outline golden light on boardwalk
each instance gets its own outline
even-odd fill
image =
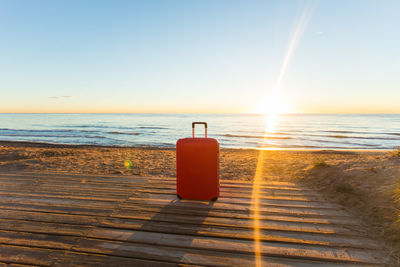
[[[259,205],[260,187],[262,179],[263,173],[264,150],[260,150],[254,179],[253,183],[252,194],[252,207],[251,205],[252,211],[253,220],[254,242],[254,248],[255,262],[257,267],[262,265],[262,260],[260,234],[260,216]]]

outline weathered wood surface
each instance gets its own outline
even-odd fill
[[[178,200],[175,195],[175,180],[170,178],[74,175],[68,174],[2,173],[0,177],[0,264],[51,266],[165,266],[185,265],[228,266],[252,266],[256,263],[255,249],[259,245],[262,266],[330,266],[379,265],[384,262],[382,247],[364,233],[357,220],[353,218],[339,206],[328,203],[312,191],[292,183],[274,182],[261,184],[259,188],[258,215],[254,214],[255,202],[252,198],[252,182],[221,181],[221,196],[217,202]],[[257,219],[259,228],[256,240],[254,226]]]

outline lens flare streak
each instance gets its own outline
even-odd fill
[[[260,218],[260,211],[259,207],[260,197],[260,189],[263,179],[266,175],[264,170],[265,150],[259,150],[256,170],[253,183],[252,194],[252,210],[253,222],[254,246],[255,266],[258,267],[263,265],[261,249]],[[296,25],[296,26],[291,38],[281,66],[274,90],[272,95],[278,99],[279,96],[279,92],[289,64],[296,49],[300,39],[311,17],[315,6],[315,2],[307,2]],[[277,123],[279,112],[276,110],[270,110],[266,115],[267,117],[266,122],[267,126],[265,130],[266,133],[271,133],[275,132],[275,127]],[[264,139],[263,143],[266,144],[268,140]],[[274,99],[270,100],[274,102]]]
[[[292,35],[288,46],[280,69],[275,88],[275,92],[278,92],[280,90],[283,79],[285,75],[290,62],[300,40],[310,19],[315,8],[315,2],[307,2],[296,25],[295,29]]]

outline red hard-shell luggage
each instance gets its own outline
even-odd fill
[[[192,122],[192,131],[193,137],[180,139],[178,140],[176,145],[177,191],[177,196],[184,199],[205,200],[216,200],[219,196],[219,144],[217,140],[212,138],[207,138],[207,123],[203,122]],[[195,138],[194,133],[194,128],[196,124],[203,124],[205,127],[205,138]]]

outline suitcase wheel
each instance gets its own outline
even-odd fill
[[[180,199],[182,199],[182,197],[177,194],[176,196]]]
[[[215,201],[219,198],[217,197],[216,197],[211,200],[211,201]]]

